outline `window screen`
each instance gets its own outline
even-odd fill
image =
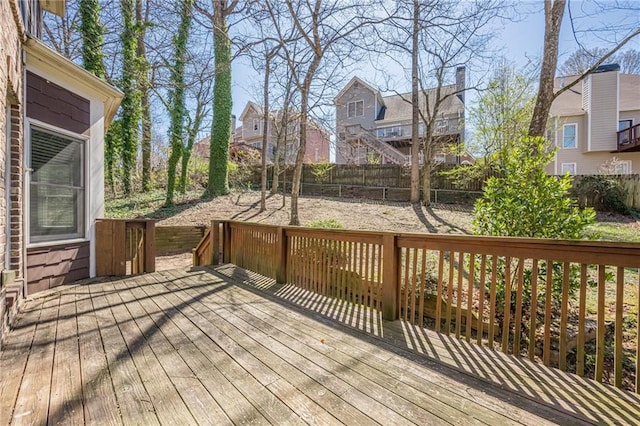
[[[32,171],[30,189],[30,241],[34,242],[83,237],[84,221],[84,178],[83,161],[84,141],[57,134],[37,128],[31,128],[31,145],[30,162]]]

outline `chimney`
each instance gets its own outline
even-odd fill
[[[466,70],[464,66],[456,67],[456,92],[461,92],[456,94],[463,104],[465,101],[464,91],[466,87]]]
[[[586,151],[600,151],[611,152],[617,148],[617,142],[615,136],[618,129],[619,107],[618,103],[619,89],[619,64],[608,64],[599,67],[586,77],[583,83],[582,106],[586,113],[587,124],[586,139],[587,144]]]

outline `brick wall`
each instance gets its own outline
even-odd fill
[[[306,163],[325,162],[329,162],[329,137],[327,133],[315,128],[307,129],[307,137],[304,161]]]
[[[4,268],[5,255],[9,250],[11,257],[10,269],[15,270],[18,279],[11,283],[3,282],[0,289],[0,346],[2,341],[2,335],[10,323],[22,297],[23,254],[22,249],[22,159],[23,139],[21,98],[15,94],[22,94],[22,76],[21,45],[24,35],[24,31],[20,22],[18,4],[16,0],[2,0],[0,4],[0,71],[0,178],[1,182],[0,187],[0,270]],[[11,179],[9,183],[5,182],[6,158],[10,155]],[[7,141],[7,124],[11,125],[10,142]],[[11,238],[7,242],[6,233],[7,226],[11,228]],[[7,222],[7,209],[10,210],[12,224]],[[11,195],[11,202],[7,203],[7,190]],[[10,123],[6,123],[8,114]],[[5,113],[9,107],[9,114]]]

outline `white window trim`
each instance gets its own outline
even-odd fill
[[[59,238],[45,241],[31,242],[30,225],[30,221],[29,217],[24,217],[26,248],[33,248],[63,244],[69,244],[90,241],[90,197],[89,190],[91,185],[87,178],[87,172],[90,166],[90,136],[76,133],[27,117],[26,122],[24,138],[24,153],[25,171],[23,203],[25,215],[29,215],[31,210],[30,200],[31,182],[31,173],[32,173],[30,161],[31,153],[31,128],[36,127],[72,138],[82,140],[84,144],[83,163],[84,170],[83,177],[84,190],[85,194],[84,199],[84,229],[83,231],[84,237],[76,237],[64,238],[64,236],[59,236]]]
[[[353,101],[347,102],[347,117],[348,119],[356,117],[360,117],[364,116],[364,100],[357,100]],[[362,114],[358,115],[357,112],[357,103],[359,103],[361,102],[363,106],[362,109]],[[352,116],[349,115],[349,106],[350,104],[354,104],[354,115]]]
[[[252,122],[252,128],[254,132],[261,132],[262,128],[260,119],[254,118]]]
[[[577,123],[567,123],[563,125],[562,133],[561,146],[562,150],[577,149],[578,147],[578,127]],[[575,146],[573,147],[566,147],[564,146],[564,142],[565,128],[569,126],[574,126],[575,128],[574,136]]]
[[[570,162],[568,163],[561,163],[560,168],[560,174],[563,175],[567,172],[565,171],[563,171],[563,166],[573,165],[573,173],[569,172],[570,175],[573,176],[577,175],[577,164],[574,162]]]

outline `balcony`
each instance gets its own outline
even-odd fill
[[[617,152],[636,152],[640,151],[640,124],[637,124],[628,128],[617,132]]]

